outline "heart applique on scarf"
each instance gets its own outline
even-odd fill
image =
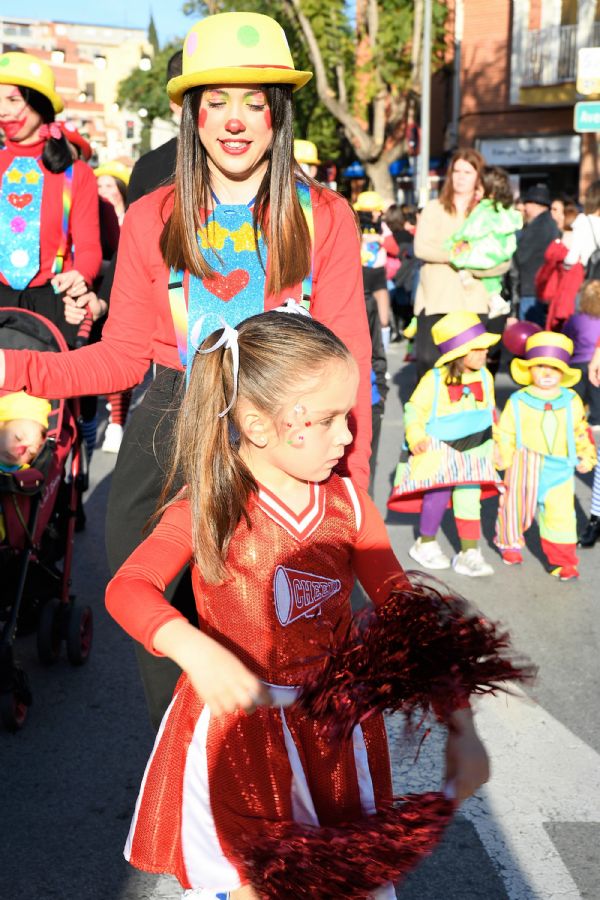
[[[229,301],[243,290],[249,284],[249,274],[247,270],[241,269],[235,269],[226,276],[218,273],[211,277],[203,278],[203,284],[207,291],[218,297],[225,302]]]
[[[33,195],[30,193],[18,194],[14,193],[10,193],[7,198],[9,201],[15,208],[22,209],[31,203],[33,199]]]

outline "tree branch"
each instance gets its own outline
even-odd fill
[[[331,113],[343,126],[350,140],[355,147],[359,156],[367,157],[371,148],[371,138],[359,125],[348,110],[335,95],[328,82],[322,55],[310,23],[300,8],[300,0],[284,0],[285,5],[295,17],[302,30],[314,68],[317,91],[320,100]]]

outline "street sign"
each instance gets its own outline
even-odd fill
[[[576,103],[574,107],[574,131],[578,133],[587,132],[600,132],[600,101],[582,101]]]
[[[580,95],[589,95],[600,94],[600,47],[588,47],[582,48],[578,51],[576,90]]]

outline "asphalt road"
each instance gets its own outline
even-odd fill
[[[560,583],[545,573],[535,535],[522,568],[505,568],[491,546],[495,503],[487,502],[484,517],[484,552],[497,569],[493,577],[475,580],[448,573],[445,579],[491,617],[509,626],[516,646],[540,665],[539,679],[526,696],[481,700],[477,706],[478,727],[489,748],[493,766],[493,780],[462,807],[440,848],[397,890],[401,900],[540,900],[600,897],[600,718],[597,700],[600,693],[599,613],[600,547],[582,553],[580,582]],[[131,642],[108,617],[103,608],[103,591],[107,578],[103,536],[105,503],[114,458],[97,450],[92,465],[92,485],[86,499],[88,527],[77,539],[72,586],[79,599],[93,605],[96,637],[90,660],[84,668],[73,669],[64,656],[49,670],[38,663],[33,637],[18,640],[18,654],[33,683],[34,701],[25,729],[14,736],[0,731],[1,791],[0,900],[176,900],[181,894],[173,879],[135,872],[122,859],[122,849],[153,735],[146,713]],[[440,785],[444,734],[435,727],[417,754],[417,741],[404,737],[399,721],[388,720],[397,791],[433,789]],[[392,384],[382,431],[375,499],[382,513],[402,440],[401,409],[397,394],[410,391],[413,368],[402,364],[404,345],[393,345],[389,358]],[[412,541],[417,518],[388,514],[387,523],[399,558],[409,567],[406,551]],[[578,512],[583,522],[589,505],[590,477],[577,479]],[[448,515],[442,542],[447,550],[456,543],[453,523]],[[510,388],[507,377],[499,377],[500,400]]]

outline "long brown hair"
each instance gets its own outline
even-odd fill
[[[167,479],[159,503],[158,517],[172,501],[175,486],[183,481],[191,505],[194,558],[206,582],[219,583],[227,577],[225,561],[229,544],[239,522],[244,517],[249,527],[248,501],[258,489],[256,481],[239,453],[240,427],[237,404],[223,417],[218,416],[231,401],[234,389],[231,351],[222,347],[210,353],[197,353],[193,361],[188,389],[178,412],[172,456]],[[351,360],[350,353],[342,342],[327,327],[303,315],[272,311],[246,320],[238,327],[239,367],[237,393],[277,424],[280,420],[284,404],[319,376],[328,363],[334,360]],[[219,330],[204,341],[200,349],[212,347],[223,333]]]
[[[464,148],[459,148],[454,154],[451,159],[447,169],[447,175],[443,186],[439,196],[439,200],[445,211],[451,214],[456,212],[454,201],[454,192],[452,180],[452,174],[455,163],[460,160],[468,162],[476,171],[478,175],[480,184],[482,181],[482,177],[485,164],[485,160],[481,153],[473,148],[468,147]],[[477,203],[475,196],[467,212],[471,211]]]
[[[596,180],[590,184],[586,191],[584,199],[584,213],[588,215],[597,213],[600,209],[600,180]]]
[[[262,231],[270,255],[267,293],[276,294],[301,282],[311,270],[311,242],[307,224],[298,199],[295,183],[299,179],[314,186],[295,164],[293,153],[293,111],[291,87],[286,85],[263,85],[271,115],[273,138],[268,153],[268,166],[258,191],[253,212],[254,232]],[[197,122],[201,98],[205,86],[188,90],[183,98],[172,213],[164,225],[160,240],[160,248],[165,264],[178,270],[184,269],[200,278],[215,274],[199,250],[197,235],[201,222],[201,211],[212,208],[210,176],[207,153],[200,140]],[[261,259],[261,264],[265,269],[266,261]]]

